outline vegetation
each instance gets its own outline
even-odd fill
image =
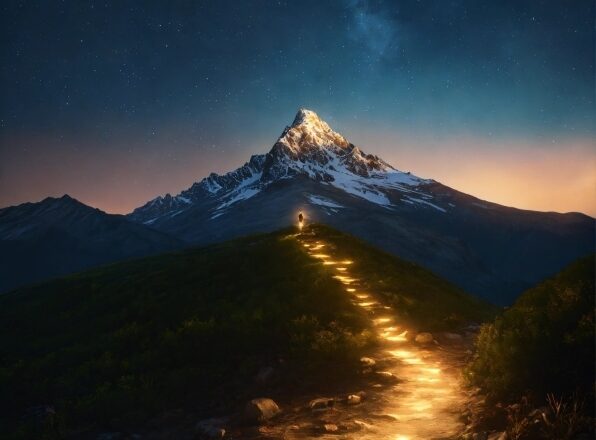
[[[330,362],[357,363],[360,351],[370,338],[359,311],[353,306],[339,283],[302,251],[295,238],[284,232],[247,238],[208,247],[116,264],[0,296],[1,356],[0,387],[3,433],[13,432],[15,437],[33,437],[33,422],[22,415],[38,411],[37,405],[51,405],[56,411],[62,431],[82,426],[118,429],[170,408],[192,407],[200,413],[217,411],[237,404],[249,390],[260,367],[277,364],[283,358],[295,374],[317,375]]]
[[[0,406],[0,427],[7,438],[52,438],[65,433],[75,436],[85,432],[132,429],[144,425],[149,418],[179,408],[199,418],[226,412],[265,391],[274,398],[296,382],[301,387],[324,385],[332,368],[335,380],[350,380],[363,350],[374,341],[361,309],[353,305],[342,284],[331,277],[328,269],[307,255],[291,228],[275,233],[248,237],[216,245],[115,264],[19,290],[0,296]],[[309,231],[329,243],[341,244],[339,248],[354,260],[354,271],[372,280],[369,287],[385,294],[408,321],[431,330],[449,328],[480,320],[492,312],[491,308],[424,269],[385,254],[349,236],[322,226],[315,226]],[[265,388],[254,379],[263,368],[271,366],[281,375],[270,388]]]
[[[512,307],[507,310],[492,323],[483,326],[477,341],[475,357],[467,369],[467,376],[471,383],[478,386],[494,401],[525,402],[514,406],[519,414],[510,415],[510,428],[515,430],[511,438],[525,438],[528,428],[523,407],[546,406],[540,425],[544,436],[530,438],[570,438],[578,430],[585,429],[586,419],[592,420],[594,396],[594,329],[595,259],[593,255],[571,265],[554,277],[525,292]]]
[[[481,300],[466,293],[459,288],[424,268],[381,251],[352,236],[322,225],[312,225],[305,232],[312,232],[330,242],[348,257],[354,260],[354,272],[364,274],[369,289],[384,295],[388,304],[393,305],[402,322],[407,322],[410,327],[433,331],[457,330],[471,323],[481,323],[493,318],[497,312],[497,308]]]

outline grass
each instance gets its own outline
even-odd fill
[[[368,288],[383,295],[388,304],[391,304],[399,315],[399,319],[414,328],[430,331],[455,331],[471,323],[481,323],[493,318],[497,312],[497,308],[479,299],[468,294],[456,286],[420,266],[379,250],[354,237],[323,225],[312,225],[305,232],[313,231],[317,235],[332,243],[339,251],[345,253],[345,257],[354,260],[352,271],[363,275]]]
[[[339,376],[353,373],[359,357],[373,340],[362,312],[351,303],[341,284],[330,276],[329,271],[306,254],[291,229],[269,234],[247,237],[216,245],[111,265],[0,295],[0,386],[0,425],[7,438],[48,438],[76,436],[86,432],[133,429],[144,424],[149,418],[179,407],[200,417],[228,412],[264,390],[254,380],[261,367],[272,366],[283,373],[278,390],[295,381],[306,387],[309,381],[327,381],[330,368]],[[481,320],[492,309],[425,270],[378,251],[353,238],[322,226],[313,226],[318,236],[337,244],[357,261],[354,268],[374,280],[369,287],[380,290],[410,320],[431,329],[450,328],[470,320]],[[49,418],[30,416],[47,404],[57,412]]]

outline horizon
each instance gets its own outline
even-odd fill
[[[377,155],[394,167],[401,171],[410,171],[419,177],[431,179],[482,200],[519,209],[546,212],[573,213],[581,213],[592,217],[596,216],[596,196],[588,199],[590,203],[585,211],[571,208],[567,209],[548,209],[550,200],[540,200],[540,197],[545,195],[546,191],[531,194],[536,200],[526,200],[518,205],[508,204],[508,192],[514,193],[519,189],[514,185],[503,188],[502,184],[508,178],[508,174],[500,172],[494,168],[500,168],[500,165],[492,168],[487,167],[480,170],[480,175],[484,176],[484,185],[479,187],[470,186],[470,190],[464,189],[467,185],[455,175],[446,175],[447,181],[415,171],[419,168],[425,170],[425,165],[436,174],[441,174],[443,162],[435,159],[425,163],[429,156],[437,153],[431,149],[424,154],[417,154],[412,145],[412,139],[405,149],[412,155],[410,159],[419,166],[410,167],[397,165],[378,151],[374,151],[363,145],[353,142],[350,136],[345,137],[368,154]],[[174,196],[187,189],[195,182],[199,182],[213,172],[221,175],[233,171],[248,162],[252,155],[267,154],[276,142],[272,141],[269,147],[259,152],[255,152],[231,166],[232,168],[215,171],[207,171],[187,184],[183,184],[180,188],[155,194],[146,198],[139,197],[128,202],[128,204],[111,207],[102,205],[101,198],[97,204],[92,195],[90,199],[83,193],[80,197],[76,191],[59,191],[49,194],[41,194],[36,198],[18,201],[8,205],[0,205],[0,209],[6,207],[17,205],[23,203],[40,201],[48,197],[58,198],[64,195],[68,195],[77,200],[91,207],[98,208],[107,213],[114,214],[129,214],[135,209],[156,198],[168,194]],[[539,168],[531,171],[541,173],[548,169],[561,171],[561,157],[550,158]],[[589,163],[586,170],[592,173],[588,175],[588,191],[592,191],[596,195],[596,168]],[[580,153],[591,152],[591,145],[589,140],[581,140],[576,142]],[[459,143],[465,152],[469,152],[474,148],[469,145],[474,144],[479,140],[463,139],[465,141]],[[494,187],[487,181],[487,173],[491,177],[503,178],[501,184]],[[571,200],[567,197],[561,197],[566,203],[557,206],[580,206],[577,199]],[[567,177],[569,172],[575,171],[576,163],[572,161],[571,171],[568,164],[563,178]],[[298,110],[307,109],[316,113],[322,120],[327,121],[318,112],[307,106],[299,106]],[[385,144],[380,150],[392,147],[386,143],[392,141],[390,136],[389,141],[385,140]],[[527,163],[523,163],[520,167],[523,171],[528,172]],[[571,193],[577,189],[569,184],[566,188]],[[479,177],[475,175],[471,176],[464,174],[464,181],[466,177],[472,180]],[[106,192],[104,196],[112,200],[115,195]],[[517,160],[524,155],[529,155],[528,150],[513,159]],[[285,126],[289,126],[295,116],[291,116]],[[481,160],[473,165],[481,166],[485,163]],[[579,202],[582,202],[582,195],[580,191]],[[400,136],[396,132],[389,135]],[[586,180],[584,176],[580,176],[580,180]],[[524,196],[528,196],[527,187]],[[428,140],[429,145],[434,140]],[[500,160],[507,160],[501,156]],[[580,157],[577,162],[582,162]],[[524,160],[530,160],[526,156]],[[441,139],[442,144],[446,142]],[[455,182],[451,185],[449,181]],[[590,188],[591,183],[594,189]],[[336,131],[334,127],[330,127]]]
[[[175,6],[149,2],[143,7],[114,4],[2,5],[2,100],[0,104],[0,207],[66,194],[109,213],[128,213],[159,195],[176,194],[212,172],[222,174],[241,166],[253,154],[266,154],[300,105],[313,109],[337,131],[366,152],[380,156],[395,167],[428,178],[484,200],[521,209],[596,214],[596,152],[593,2],[539,5],[532,2],[505,2],[499,5],[463,0],[446,9],[434,2],[344,0],[327,4],[280,2],[258,11],[248,5],[231,2]]]

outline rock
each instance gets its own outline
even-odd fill
[[[272,419],[280,413],[280,409],[276,403],[272,399],[266,398],[256,398],[247,403],[244,412],[244,418],[247,423],[258,423]]]
[[[195,431],[199,439],[219,439],[225,437],[226,431],[222,426],[225,420],[213,418],[199,421],[195,426]]]
[[[362,430],[370,430],[372,429],[372,425],[360,420],[354,420],[353,422],[355,426]]]
[[[399,380],[395,375],[390,372],[386,371],[380,371],[375,373],[375,377],[380,381],[386,384],[394,384],[398,382],[399,382]]]
[[[333,407],[336,401],[332,398],[316,398],[318,399],[314,399],[309,402],[309,408],[313,411],[323,411]]]
[[[274,374],[275,371],[273,367],[269,366],[260,369],[256,376],[256,381],[262,384],[269,382],[272,378]]]
[[[398,420],[396,416],[395,415],[379,413],[373,413],[368,415],[371,416],[369,417],[376,419],[384,420],[385,421],[394,422]]]
[[[507,433],[505,432],[494,432],[496,433],[492,433],[488,436],[488,440],[507,440]]]
[[[355,405],[360,404],[362,400],[361,396],[352,394],[347,397],[347,403],[350,405]]]
[[[339,429],[337,425],[330,423],[326,424],[324,424],[323,427],[325,432],[333,433],[338,431],[338,429]]]
[[[434,339],[432,333],[426,332],[422,332],[417,334],[415,338],[415,342],[421,344],[427,344],[432,343]]]
[[[363,366],[370,367],[374,366],[376,363],[377,362],[373,359],[369,357],[362,357],[361,359],[360,357],[360,362]]]

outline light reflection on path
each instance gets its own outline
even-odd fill
[[[333,246],[315,238],[302,237],[301,241],[309,254],[331,270],[334,277],[346,286],[346,293],[353,297],[353,302],[364,309],[370,318],[379,338],[382,342],[379,351],[371,356],[383,370],[395,375],[399,380],[398,385],[387,386],[375,394],[374,402],[360,405],[361,414],[356,414],[367,428],[359,432],[344,434],[340,438],[353,439],[361,439],[422,440],[454,438],[464,426],[458,419],[466,399],[459,375],[459,366],[448,353],[435,349],[424,348],[408,339],[408,329],[402,326],[394,317],[391,308],[382,304],[381,298],[373,292],[363,290],[364,280],[358,278],[359,274],[350,274],[351,260],[338,260],[333,257]]]

